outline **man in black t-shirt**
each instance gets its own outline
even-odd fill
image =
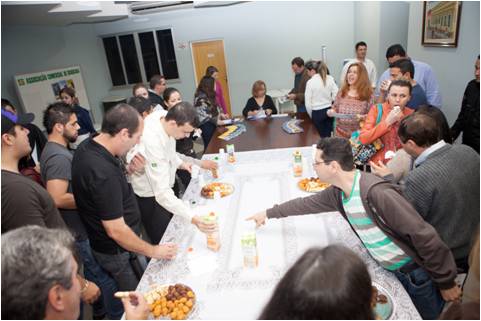
[[[177,249],[176,244],[169,244],[151,245],[140,238],[140,213],[133,190],[126,180],[119,158],[127,153],[133,146],[139,142],[143,129],[143,120],[134,108],[126,104],[119,104],[107,112],[104,117],[100,134],[83,142],[77,149],[72,162],[72,183],[75,200],[81,217],[85,224],[93,252],[100,265],[111,274],[117,283],[119,290],[124,291],[135,290],[139,280],[138,261],[135,257],[141,261],[139,265],[146,264],[143,255],[158,259],[171,259],[175,256]]]

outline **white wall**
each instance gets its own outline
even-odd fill
[[[407,47],[408,35],[409,25],[408,27],[409,15],[409,3],[405,2],[391,2],[381,2],[380,20],[379,43],[379,53],[378,74],[379,77],[384,70],[388,68],[388,64],[385,55],[387,48],[394,44],[400,44],[405,48]]]
[[[407,51],[408,55],[414,59],[429,63],[432,67],[435,73],[439,83],[443,101],[443,105],[442,109],[451,125],[455,120],[459,111],[463,94],[467,83],[474,78],[474,63],[480,49],[480,3],[463,1],[462,4],[460,26],[458,44],[458,48],[425,47],[421,45],[422,24],[423,6],[422,2],[410,2],[409,28],[408,43]]]
[[[320,58],[321,45],[326,44],[328,65],[334,76],[340,74],[342,57],[352,57],[354,2],[250,2],[227,7],[182,10],[175,12],[167,12],[137,17],[148,21],[136,22],[132,19],[96,25],[95,29],[98,35],[116,33],[127,31],[157,28],[162,26],[173,27],[174,42],[189,43],[193,41],[212,39],[224,39],[232,108],[235,114],[240,114],[250,93],[253,82],[259,79],[265,80],[268,88],[292,88],[294,79],[290,66],[291,59],[296,56],[300,56],[307,60],[311,58]],[[168,84],[177,87],[183,94],[185,100],[192,100],[195,89],[193,64],[190,48],[181,49],[176,46],[176,54],[181,82]],[[130,89],[112,90],[112,95],[130,96]]]
[[[405,47],[407,42],[409,11],[409,4],[405,2],[398,2],[394,1],[384,2],[365,1],[361,2],[355,2],[355,28],[354,32],[355,44],[359,41],[365,41],[368,46],[368,56],[375,64],[377,69],[378,78],[388,66],[385,56],[385,52],[389,46],[396,43],[400,43]]]
[[[21,108],[15,89],[13,79],[14,75],[60,68],[73,65],[80,65],[82,72],[86,89],[89,99],[91,109],[96,122],[101,122],[101,100],[109,95],[110,81],[105,55],[100,41],[96,35],[92,25],[77,25],[66,27],[13,26],[2,26],[1,89],[2,97],[11,100],[13,104]]]
[[[407,44],[408,55],[431,64],[440,83],[447,118],[452,122],[456,116],[466,83],[473,78],[473,64],[475,56],[479,53],[479,2],[463,2],[459,42],[458,48],[434,48],[421,46],[422,2],[251,2],[227,7],[181,10],[131,18],[111,23],[62,27],[20,26],[16,27],[2,26],[2,61],[1,84],[2,96],[11,100],[18,105],[12,79],[15,74],[34,72],[72,65],[81,65],[90,102],[96,121],[100,122],[102,113],[101,102],[106,96],[119,95],[127,97],[131,95],[130,86],[123,89],[112,89],[104,51],[99,35],[165,27],[173,27],[174,44],[217,38],[224,39],[228,69],[231,100],[234,113],[239,114],[249,96],[252,83],[259,78],[265,80],[269,88],[292,88],[293,77],[290,67],[291,58],[298,55],[306,59],[320,57],[321,44],[327,45],[328,66],[337,80],[343,59],[354,55],[354,43],[362,39],[368,43],[368,56],[376,63],[379,75],[386,66],[384,55],[388,45],[395,43]],[[176,46],[176,53],[181,81],[169,84],[181,90],[186,100],[192,100],[195,88],[193,64],[189,45],[184,50]]]
[[[372,60],[377,67],[382,60],[379,54],[380,50],[379,45],[379,34],[381,29],[380,20],[380,13],[381,11],[380,2],[362,1],[364,2],[355,2],[355,16],[354,39],[354,43],[352,44],[351,55],[350,57],[354,57],[354,46],[356,42],[363,41],[368,45],[367,57]]]

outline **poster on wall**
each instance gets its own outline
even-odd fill
[[[422,46],[457,47],[460,21],[461,7],[461,1],[424,1],[423,22]]]
[[[79,99],[79,105],[90,110],[90,106],[83,79],[80,66],[73,66],[64,68],[13,76],[18,96],[26,112],[30,112],[35,114],[35,118],[34,123],[41,128],[44,128],[42,124],[43,112],[49,104],[60,100],[59,92],[65,87],[70,87],[75,89],[77,98]],[[93,113],[91,112],[91,118]]]

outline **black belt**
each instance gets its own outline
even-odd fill
[[[107,250],[99,250],[92,248],[94,251],[100,254],[109,255],[115,255],[124,253],[128,251],[123,248],[119,246],[118,246],[114,249],[115,248],[110,248],[110,249],[106,251]]]
[[[398,270],[399,272],[407,274],[415,270],[420,267],[416,262],[412,261],[412,262],[406,264],[399,269]]]

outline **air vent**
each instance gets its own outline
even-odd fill
[[[138,2],[130,4],[130,9],[132,14],[140,15],[173,10],[180,9],[189,8],[193,8],[193,1],[157,1],[155,2]]]

